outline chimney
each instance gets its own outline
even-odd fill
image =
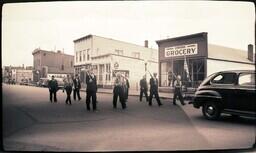
[[[148,48],[148,40],[145,40],[144,43],[144,47]]]
[[[253,46],[254,45],[250,44],[248,46],[248,60],[253,61]]]

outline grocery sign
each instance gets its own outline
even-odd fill
[[[173,57],[178,56],[193,55],[198,53],[198,49],[197,44],[187,44],[189,45],[184,45],[169,47],[165,48],[165,57]]]

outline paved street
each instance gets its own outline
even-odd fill
[[[122,110],[119,102],[117,110],[112,109],[112,94],[98,93],[98,105],[99,112],[88,112],[85,108],[85,92],[81,93],[82,97],[82,101],[73,101],[71,106],[65,104],[65,93],[58,91],[58,103],[50,103],[48,99],[48,88],[43,88],[13,85],[3,85],[3,130],[4,149],[8,150],[39,151],[114,151],[118,150],[127,151],[134,150],[143,151],[166,150],[187,150],[220,149],[245,148],[251,147],[255,140],[255,121],[247,119],[233,119],[229,116],[225,116],[219,121],[210,121],[206,120],[202,117],[201,110],[195,109],[191,105],[179,106],[173,106],[170,99],[162,99],[164,106],[158,107],[154,99],[153,106],[149,107],[145,101],[139,102],[137,96],[130,96],[127,103],[128,107],[127,110]]]

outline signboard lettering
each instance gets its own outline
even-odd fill
[[[177,46],[169,47],[165,48],[165,57],[171,57],[180,56],[189,55],[193,55],[198,53],[198,49],[197,44],[187,44],[189,45],[185,45]]]

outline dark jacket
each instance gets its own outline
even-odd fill
[[[77,78],[73,79],[74,88],[77,89],[81,89],[81,83],[79,78],[78,81],[75,79]]]
[[[150,81],[150,91],[158,91],[158,80],[157,77],[155,82],[154,79],[154,78],[151,78]]]
[[[142,90],[146,90],[147,92],[148,88],[148,85],[146,79],[141,79],[140,82],[140,89]]]
[[[48,85],[49,90],[53,91],[57,91],[58,89],[58,84],[57,80],[53,79],[55,80],[49,80]]]
[[[87,74],[86,77],[86,81],[87,87],[86,91],[95,92],[97,92],[97,80],[95,74],[93,78],[91,75]]]

